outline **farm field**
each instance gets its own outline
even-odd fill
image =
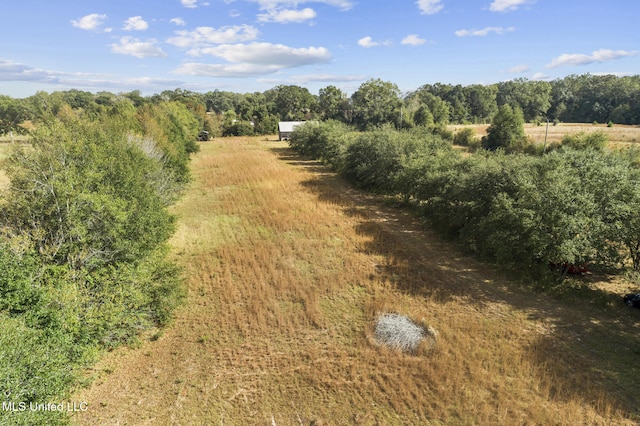
[[[640,142],[640,126],[616,125],[609,127],[605,124],[562,123],[554,125],[550,122],[547,137],[547,143],[560,142],[565,135],[575,134],[581,132],[589,133],[599,131],[604,132],[608,137],[608,144],[610,148],[623,148],[633,146]],[[542,125],[525,124],[525,133],[532,142],[541,144],[545,142],[546,122]],[[480,137],[486,135],[488,124],[482,125],[452,125],[448,127],[454,132],[461,128],[468,127],[474,128],[477,136]]]
[[[515,286],[504,273],[461,253],[429,232],[407,214],[353,189],[319,163],[299,157],[283,143],[256,138],[229,138],[201,144],[201,151],[192,160],[194,182],[173,211],[179,216],[177,231],[171,242],[173,255],[184,268],[188,297],[171,327],[146,337],[138,347],[118,349],[106,355],[88,374],[93,384],[78,390],[71,400],[88,402],[89,410],[75,414],[75,424],[223,424],[227,425],[266,424],[635,424],[640,417],[637,389],[640,315],[620,304],[591,306],[562,302]],[[374,321],[381,312],[397,312],[432,325],[441,334],[434,349],[412,356],[377,347],[372,337]]]

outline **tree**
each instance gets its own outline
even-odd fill
[[[416,125],[422,125],[426,126],[432,124],[430,123],[445,125],[449,123],[451,111],[450,104],[437,95],[431,92],[427,85],[408,95],[406,101],[410,105],[415,105],[414,121]]]
[[[324,88],[320,89],[318,98],[319,110],[325,120],[326,119],[344,120],[345,114],[345,108],[347,100],[346,95],[337,87],[331,85]]]
[[[496,85],[485,86],[477,84],[465,87],[466,98],[469,109],[470,120],[476,122],[487,123],[497,110],[497,106],[496,99],[498,90]]]
[[[529,122],[541,116],[545,116],[551,105],[551,97],[552,87],[550,83],[542,81],[531,81],[524,78],[498,83],[497,102],[499,106],[507,104],[514,108],[519,108],[522,110],[524,119]]]
[[[7,96],[0,96],[0,134],[11,131],[20,131],[25,130],[20,127],[20,125],[27,117],[27,111],[20,101],[11,98]]]
[[[312,113],[317,109],[317,99],[305,88],[294,85],[281,85],[265,92],[265,96],[270,108],[272,108],[271,113],[276,116],[285,121],[290,121],[305,120],[311,117]]]
[[[353,116],[354,123],[361,129],[369,128],[388,123],[398,124],[400,119],[401,93],[397,85],[389,82],[385,82],[380,79],[371,79],[361,85],[357,91],[351,97],[354,111]]]
[[[510,105],[506,104],[499,107],[498,111],[492,120],[491,124],[487,130],[487,135],[481,139],[483,148],[490,150],[494,150],[502,148],[509,152],[516,151],[523,148],[526,143],[526,137],[524,131],[524,121],[522,112],[519,108],[513,109]]]

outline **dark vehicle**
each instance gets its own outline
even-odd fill
[[[209,132],[207,131],[201,131],[198,135],[198,141],[208,141],[209,139]]]
[[[630,307],[640,308],[640,293],[632,294],[634,293],[630,294],[626,294],[623,298],[624,302]]]

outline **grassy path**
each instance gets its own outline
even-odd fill
[[[94,383],[76,394],[73,400],[89,402],[89,410],[74,417],[76,424],[115,425],[165,425],[453,424],[634,424],[623,414],[639,401],[612,363],[622,361],[632,366],[640,351],[638,318],[624,310],[630,330],[596,310],[590,313],[512,288],[498,272],[461,254],[421,229],[411,218],[349,188],[319,164],[299,159],[281,143],[239,138],[206,143],[193,161],[194,183],[175,209],[180,218],[178,230],[172,241],[176,258],[185,267],[189,296],[172,326],[133,349],[121,349],[107,355],[93,370]],[[376,347],[370,336],[377,312],[398,312],[431,323],[441,334],[435,350],[415,357]],[[615,357],[606,352],[616,344]],[[629,373],[640,376],[637,367]]]

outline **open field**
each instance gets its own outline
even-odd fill
[[[636,424],[640,399],[637,392],[640,315],[620,304],[585,306],[562,302],[516,287],[502,272],[468,257],[422,228],[409,214],[392,209],[372,197],[351,189],[319,163],[302,159],[281,143],[253,138],[230,138],[202,144],[192,164],[195,181],[174,210],[179,216],[178,229],[172,241],[174,257],[184,266],[189,295],[171,327],[144,340],[137,348],[112,351],[89,373],[94,383],[72,396],[73,401],[88,401],[89,410],[74,417],[75,423],[102,425],[131,424],[319,425],[378,424]],[[372,343],[373,322],[380,312],[396,312],[426,321],[441,333],[435,349],[412,356],[384,349]]]
[[[550,123],[548,128],[547,143],[560,142],[565,135],[582,132],[589,133],[597,131],[601,131],[608,135],[609,139],[609,147],[614,148],[622,148],[631,146],[640,143],[640,126],[615,125],[608,128],[606,124],[600,124],[596,125],[590,124],[562,123],[554,125]],[[525,124],[525,134],[535,143],[544,144],[546,128],[546,123],[539,126],[531,124]],[[473,127],[478,137],[485,136],[488,125],[453,125],[449,126],[453,131],[465,127]]]

